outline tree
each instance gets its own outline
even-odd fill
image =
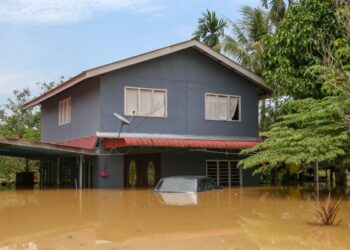
[[[194,37],[198,40],[203,42],[204,43],[208,46],[216,50],[216,51],[220,51],[220,38],[224,36],[224,30],[226,26],[226,21],[222,19],[218,19],[216,14],[213,10],[211,13],[208,9],[206,12],[202,13],[202,17],[198,19],[198,26],[196,30],[193,34]]]
[[[268,133],[268,139],[254,148],[242,151],[242,154],[255,154],[239,162],[244,168],[258,167],[255,173],[269,173],[278,168],[291,164],[302,165],[313,164],[317,162],[334,164],[340,167],[340,171],[344,170],[343,166],[350,161],[350,129],[343,123],[338,111],[339,106],[350,111],[350,105],[344,103],[344,96],[332,96],[320,100],[316,100],[311,98],[300,100],[291,100],[284,103],[281,107],[283,113]]]
[[[257,74],[261,74],[261,66],[258,55],[263,52],[263,46],[261,42],[262,38],[266,35],[271,33],[272,28],[268,12],[265,11],[259,8],[253,8],[246,6],[241,9],[242,19],[235,23],[229,20],[230,25],[232,29],[232,33],[230,35],[226,35],[222,43],[223,51],[232,58],[243,66],[257,73]]]
[[[272,32],[272,24],[268,12],[265,11],[259,8],[253,8],[246,6],[241,9],[242,19],[235,23],[230,20],[228,20],[232,30],[231,34],[225,36],[222,43],[223,51],[229,56],[233,58],[236,62],[260,75],[261,75],[261,64],[259,60],[259,54],[263,52],[263,47],[261,41],[264,36]],[[265,99],[260,102],[260,131],[265,131],[267,123],[267,114],[269,109],[266,105]]]
[[[301,66],[305,71],[298,76],[299,81],[312,86],[311,90],[303,85],[297,86],[300,90],[286,84],[294,71],[289,68],[290,59],[283,58],[289,63],[280,65],[280,71],[275,72],[279,78],[285,74],[285,94],[295,98],[314,97],[296,100],[291,99],[280,107],[281,115],[268,133],[268,139],[257,147],[241,152],[255,154],[239,163],[246,168],[255,166],[259,167],[256,172],[268,173],[277,168],[281,169],[290,164],[303,165],[322,163],[328,163],[335,166],[337,184],[344,184],[346,180],[344,165],[349,162],[350,156],[349,138],[350,134],[350,79],[350,34],[349,30],[350,18],[349,0],[333,0],[333,2],[327,2],[327,6],[332,6],[332,15],[326,9],[320,10],[328,14],[324,16],[325,19],[332,20],[331,24],[336,26],[337,31],[329,34],[319,34],[318,40],[313,43],[318,46],[313,49],[312,54],[301,55],[296,46],[300,42],[290,41],[293,46],[289,47],[294,49],[289,56],[299,54],[299,60],[305,63]],[[318,2],[309,0],[300,2],[306,6],[321,4]],[[319,14],[309,13],[307,20],[302,20],[304,24],[314,20],[314,16]],[[276,34],[282,30],[290,35],[284,26],[284,20],[277,29]],[[298,12],[288,12],[286,19],[296,20],[291,15],[298,16]],[[301,51],[309,52],[303,46],[311,41],[301,42]],[[318,31],[315,27],[309,26],[310,31]],[[320,84],[316,86],[312,85],[316,80]],[[275,50],[285,52],[283,47]],[[324,8],[326,1],[321,1]],[[275,77],[273,72],[270,77]],[[292,34],[298,33],[295,30]],[[283,38],[288,41],[287,37]],[[276,85],[281,88],[281,85]]]
[[[284,19],[278,26],[275,33],[264,38],[263,45],[265,49],[260,58],[263,70],[263,74],[268,84],[274,88],[276,96],[288,96],[297,99],[312,97],[313,98],[321,98],[325,96],[321,89],[323,85],[322,81],[313,75],[308,73],[308,67],[319,64],[323,61],[322,46],[325,44],[330,44],[334,39],[334,37],[343,37],[344,31],[337,19],[336,13],[336,9],[331,0],[300,0],[300,3],[295,3],[290,6]]]
[[[22,105],[32,98],[29,88],[24,88],[26,89],[13,91],[13,97],[7,99],[7,101],[4,105],[0,106],[0,136],[16,137],[25,139],[38,140],[40,139],[40,113],[37,109],[23,110]],[[25,159],[10,157],[0,157],[0,181],[12,182],[14,181],[16,172],[25,171],[26,162]],[[57,82],[51,82],[49,83],[38,83],[38,85],[44,92],[57,85]],[[31,161],[31,171],[37,171],[39,166],[39,161]],[[62,82],[63,78],[61,77],[59,82]]]
[[[262,6],[268,9],[270,9],[270,16],[275,25],[279,25],[277,24],[282,21],[286,13],[288,7],[292,4],[296,2],[296,0],[287,0],[289,1],[281,0],[261,0]]]
[[[3,132],[5,136],[10,136],[20,138],[39,140],[40,130],[39,122],[40,120],[40,115],[38,112],[31,110],[23,110],[22,108],[23,104],[27,102],[31,98],[31,94],[28,88],[26,88],[20,91],[17,90],[13,91],[14,98],[8,98],[6,103],[4,104],[5,114],[3,117]]]

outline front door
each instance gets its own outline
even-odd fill
[[[133,155],[126,155],[124,159],[124,179],[125,187],[154,187],[160,179],[161,173],[161,163],[160,154],[137,154]]]

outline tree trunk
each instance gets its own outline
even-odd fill
[[[339,164],[338,163],[335,167],[335,178],[336,186],[345,186],[347,182],[346,171],[345,167],[343,165]]]
[[[264,98],[262,101],[261,99],[260,110],[260,123],[259,121],[260,132],[264,132],[265,131],[266,119],[266,103]]]

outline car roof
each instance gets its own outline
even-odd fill
[[[182,176],[173,176],[162,178],[165,179],[187,179],[196,180],[205,179],[209,178],[207,176],[203,176],[189,175],[184,175]]]

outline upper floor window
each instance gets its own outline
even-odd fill
[[[241,104],[240,97],[238,96],[226,95],[206,93],[205,96],[205,120],[211,120],[234,121],[241,121]]]
[[[164,89],[139,88],[131,87],[125,87],[125,96],[124,111],[125,115],[145,116],[156,117],[167,117],[167,91]]]
[[[61,125],[66,124],[71,122],[71,98],[67,98],[59,102],[59,110],[58,114],[59,114],[58,120],[58,124]]]

